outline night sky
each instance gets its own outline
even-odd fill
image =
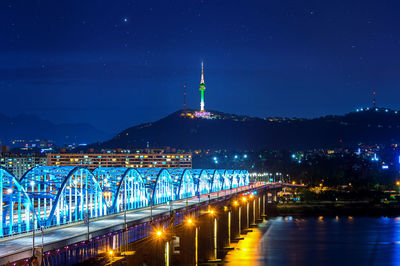
[[[398,101],[400,80],[400,4],[396,1],[298,1],[193,1],[189,0],[175,1],[60,1],[13,1],[1,0],[0,5],[0,114],[13,115],[21,113],[34,114],[57,123],[66,122],[87,122],[110,133],[144,122],[153,121],[182,108],[184,83],[188,88],[187,102],[189,107],[199,108],[200,94],[198,90],[201,60],[205,63],[206,109],[261,117],[276,116],[316,117],[327,114],[342,114],[370,104],[372,91],[376,89],[378,106],[400,109]]]

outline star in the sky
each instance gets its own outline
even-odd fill
[[[124,17],[126,18],[123,18],[123,22],[127,23],[128,22],[128,18]]]

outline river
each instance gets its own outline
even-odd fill
[[[378,218],[370,217],[292,217],[276,217],[268,220],[246,235],[244,240],[241,240],[233,251],[229,252],[225,258],[227,265],[345,265],[400,265],[400,217],[394,218],[382,217]]]

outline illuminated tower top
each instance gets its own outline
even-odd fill
[[[204,92],[206,88],[205,86],[204,79],[204,74],[203,63],[202,61],[201,78],[199,89],[201,93],[201,96],[200,111],[205,111],[204,106],[205,108],[204,96]]]
[[[204,106],[205,108],[204,93],[206,89],[206,88],[204,80],[204,70],[203,63],[202,61],[201,68],[201,77],[199,89],[201,93],[200,111],[196,111],[194,115],[195,117],[200,118],[205,118],[209,119],[211,118],[211,114],[210,112],[206,112]]]

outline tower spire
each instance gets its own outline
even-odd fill
[[[202,60],[201,69],[202,67],[201,72],[201,79],[199,89],[201,93],[201,94],[200,111],[203,112],[205,111],[204,106],[205,108],[204,96],[204,92],[206,88],[205,86],[204,79],[204,73],[203,62]]]
[[[201,69],[201,79],[200,84],[204,84],[204,71],[203,66],[203,62],[202,60]]]

